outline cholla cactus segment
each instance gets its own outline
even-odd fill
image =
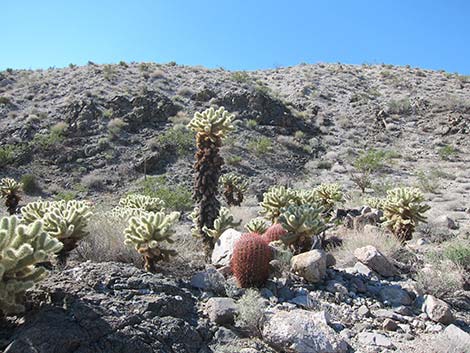
[[[294,252],[298,253],[310,250],[314,242],[313,238],[328,229],[322,216],[323,208],[310,205],[300,205],[302,206],[292,205],[283,209],[278,221],[287,232],[288,233],[280,238],[285,244],[292,247]]]
[[[34,221],[43,219],[44,216],[51,205],[51,202],[47,201],[43,201],[39,200],[41,201],[37,201],[29,203],[23,207],[22,207],[21,211],[23,218],[23,222],[29,224],[34,222]]]
[[[119,202],[119,206],[125,208],[140,209],[149,212],[160,212],[164,211],[165,206],[164,201],[158,198],[144,195],[136,194],[130,194],[125,197],[121,198]]]
[[[122,207],[118,206],[109,211],[106,212],[106,216],[107,216],[114,219],[121,220],[127,220],[131,218],[131,217],[145,215],[149,213],[149,212],[139,208],[134,208]]]
[[[385,201],[385,199],[381,199],[376,197],[369,197],[364,200],[365,204],[375,209],[383,209]]]
[[[216,241],[224,231],[230,228],[234,228],[240,224],[240,222],[235,222],[233,216],[228,208],[222,207],[219,212],[218,218],[214,221],[214,225],[213,229],[208,229],[207,227],[203,227],[204,233],[211,237]]]
[[[19,219],[15,216],[0,218],[0,312],[4,314],[12,314],[20,312],[24,310],[21,300],[24,292],[46,276],[46,270],[42,267],[35,268],[36,263],[47,261],[52,256],[61,250],[62,244],[57,240],[48,235],[43,229],[43,225],[41,221],[37,221],[29,225],[21,225]]]
[[[187,127],[214,142],[219,138],[224,138],[227,133],[234,130],[235,128],[233,124],[234,119],[234,115],[230,114],[223,106],[216,110],[212,107],[202,112],[196,112],[192,120],[189,123]]]
[[[297,203],[297,193],[295,190],[281,186],[274,186],[267,191],[263,196],[263,200],[260,204],[261,208],[260,214],[272,222],[275,223],[277,219],[281,213],[281,209]]]
[[[1,179],[0,180],[0,190],[2,197],[6,197],[9,195],[16,194],[20,192],[23,186],[23,184],[15,181],[14,179],[10,178],[3,178]]]
[[[411,239],[416,226],[420,222],[426,222],[426,218],[423,214],[430,209],[430,206],[423,204],[425,198],[418,188],[400,187],[388,191],[386,199],[384,201],[383,205],[385,224],[399,239],[403,241]]]
[[[269,225],[268,224],[264,219],[260,218],[255,218],[251,220],[245,225],[245,228],[251,233],[256,233],[261,235],[267,230]]]
[[[319,200],[316,193],[312,190],[296,190],[296,196],[297,196],[296,200],[296,204],[299,205],[318,205],[319,201]]]
[[[315,197],[324,208],[326,212],[330,212],[334,208],[335,204],[343,202],[343,192],[341,186],[338,184],[335,183],[331,184],[321,184],[312,190]]]
[[[152,272],[156,272],[156,263],[161,260],[168,260],[169,256],[173,256],[177,253],[174,250],[161,248],[163,242],[173,243],[172,235],[175,233],[172,228],[180,216],[180,212],[173,212],[167,215],[162,212],[159,212],[133,217],[129,220],[128,227],[124,230],[125,238],[125,245],[134,246],[137,251],[144,257],[146,270]]]

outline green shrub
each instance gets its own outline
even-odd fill
[[[195,148],[194,141],[194,137],[192,132],[186,128],[172,128],[157,136],[154,140],[154,144],[161,146],[175,146],[176,151],[179,156],[186,156],[192,154]]]
[[[161,199],[168,209],[182,212],[191,210],[193,207],[192,194],[189,188],[182,185],[169,185],[165,176],[160,176],[156,177],[148,177],[139,183],[138,188],[138,192],[144,195]]]
[[[388,109],[389,113],[394,114],[409,114],[411,111],[411,104],[409,99],[407,98],[402,98],[404,99],[393,100],[389,101],[388,105]]]
[[[0,167],[5,167],[13,163],[15,158],[15,150],[14,146],[10,145],[5,145],[7,146],[1,146],[0,149]]]
[[[78,195],[79,194],[75,191],[60,191],[53,197],[54,201],[71,201],[76,199]]]
[[[103,75],[106,80],[110,81],[114,78],[115,74],[115,70],[113,66],[111,65],[104,65],[103,71]]]
[[[363,172],[365,171],[371,173],[377,172],[383,169],[390,159],[394,157],[395,153],[390,151],[373,149],[369,149],[358,156],[354,162],[354,167],[359,171]]]
[[[272,151],[273,147],[272,146],[272,140],[267,137],[262,137],[260,138],[252,141],[248,143],[247,148],[252,152],[259,156],[260,156]]]
[[[442,146],[444,147],[439,148],[438,153],[441,159],[446,160],[450,160],[455,156],[457,152],[455,148],[453,146],[449,145]]]
[[[317,164],[317,169],[319,169],[330,170],[332,167],[332,163],[328,161],[319,161]]]
[[[265,304],[263,302],[261,297],[257,291],[253,289],[248,289],[245,293],[240,299],[237,304],[238,308],[236,317],[235,322],[237,326],[245,329],[254,335],[259,336],[262,322],[264,317]]]
[[[4,96],[0,96],[0,105],[6,105],[10,103],[10,99],[8,97]]]
[[[251,128],[251,129],[256,127],[258,124],[256,120],[254,119],[248,119],[246,122],[246,126],[247,128]]]
[[[238,156],[229,156],[225,158],[225,161],[227,165],[239,165],[241,163],[242,159],[242,157]]]
[[[117,137],[123,128],[128,125],[127,123],[120,118],[115,118],[111,120],[110,120],[107,125],[108,131],[111,137]]]
[[[456,242],[452,244],[445,248],[444,253],[444,257],[451,261],[455,264],[462,267],[462,268],[470,270],[470,242],[466,241],[467,242],[462,241]]]
[[[34,146],[38,146],[40,148],[44,150],[49,150],[49,149],[58,147],[64,140],[64,133],[68,126],[65,122],[59,122],[51,127],[49,133],[45,134],[36,134],[34,137],[32,142]]]
[[[436,170],[432,170],[424,171],[420,170],[415,173],[415,174],[417,178],[417,187],[424,192],[433,193],[437,193],[438,190],[440,186],[439,177],[439,175]]]
[[[23,191],[27,194],[32,194],[40,189],[37,183],[36,178],[33,174],[26,174],[21,177],[20,181],[23,185]]]
[[[231,74],[231,79],[237,82],[241,83],[245,83],[249,81],[250,81],[250,77],[247,72],[241,71],[236,71]]]

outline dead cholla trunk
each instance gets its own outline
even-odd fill
[[[21,199],[18,195],[14,194],[10,194],[6,196],[5,206],[7,207],[7,211],[8,211],[10,215],[14,215],[19,213],[19,208],[18,206]]]
[[[194,190],[193,198],[198,205],[200,212],[197,222],[197,226],[199,233],[203,235],[203,239],[205,246],[206,257],[214,247],[214,240],[205,234],[202,229],[205,225],[209,230],[213,228],[214,222],[218,215],[220,208],[220,203],[217,198],[218,194],[218,182],[221,172],[221,167],[223,164],[223,159],[219,154],[219,150],[221,146],[221,139],[217,138],[214,142],[202,134],[197,133],[197,145],[198,149],[195,156],[196,160],[194,167],[195,171]]]

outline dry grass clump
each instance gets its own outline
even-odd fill
[[[235,322],[237,326],[247,330],[247,331],[256,336],[260,336],[261,334],[260,330],[262,321],[264,318],[264,314],[265,306],[260,295],[256,290],[252,289],[248,289],[238,302],[238,311]]]
[[[462,268],[449,260],[443,260],[436,263],[427,265],[417,273],[415,279],[417,283],[417,287],[425,294],[430,294],[436,297],[443,299],[453,298],[456,294],[456,292],[463,289],[464,281],[464,272]]]
[[[400,241],[394,236],[379,229],[371,228],[366,227],[363,231],[355,230],[353,231],[349,230],[340,236],[343,241],[342,245],[333,249],[332,253],[336,260],[338,265],[343,266],[352,266],[356,261],[354,254],[354,250],[368,245],[371,245],[378,249],[382,254],[388,258],[394,258],[396,254],[398,254],[401,247]]]

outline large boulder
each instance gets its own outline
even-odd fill
[[[379,251],[373,246],[369,245],[364,247],[356,249],[354,252],[354,256],[362,263],[379,274],[385,277],[395,276],[398,272],[394,265],[390,263],[386,257]]]
[[[222,297],[213,297],[208,300],[206,304],[206,311],[210,320],[215,323],[220,325],[231,324],[234,322],[234,317],[237,310],[237,306],[232,298]]]
[[[426,313],[431,320],[440,323],[445,324],[449,324],[454,321],[454,317],[452,313],[450,305],[443,301],[431,295],[426,295],[424,302],[422,306],[422,311]]]
[[[327,257],[326,253],[322,250],[311,250],[311,251],[303,253],[292,257],[291,262],[291,271],[296,274],[302,277],[306,280],[311,283],[316,283],[322,281],[326,274],[327,262]]]
[[[222,267],[229,265],[233,254],[233,249],[236,241],[240,238],[242,233],[233,229],[228,229],[224,231],[215,244],[211,259],[213,265]]]
[[[264,340],[277,349],[294,353],[340,353],[347,352],[348,348],[347,344],[333,329],[328,326],[324,316],[314,312],[300,309],[295,309],[291,311],[286,311],[276,310],[272,313],[268,314],[262,329],[262,335]]]
[[[469,334],[453,324],[447,326],[443,332],[443,335],[447,337],[456,347],[462,347],[462,348],[466,347],[466,348],[470,347],[470,334]]]
[[[400,287],[401,286],[393,285],[391,286],[387,286],[381,289],[379,293],[381,300],[390,304],[393,306],[409,305],[412,303],[412,299],[407,291]]]
[[[21,324],[14,325],[8,330],[6,343],[1,340],[0,351],[7,353],[49,353],[53,352],[104,353],[112,352],[129,353],[139,352],[144,353],[168,352],[195,353],[207,348],[204,337],[208,336],[208,329],[198,326],[199,317],[193,295],[185,288],[181,281],[171,279],[161,274],[150,274],[127,264],[119,263],[82,263],[76,267],[53,273],[28,293],[30,309]],[[1,329],[0,336],[5,334]]]

